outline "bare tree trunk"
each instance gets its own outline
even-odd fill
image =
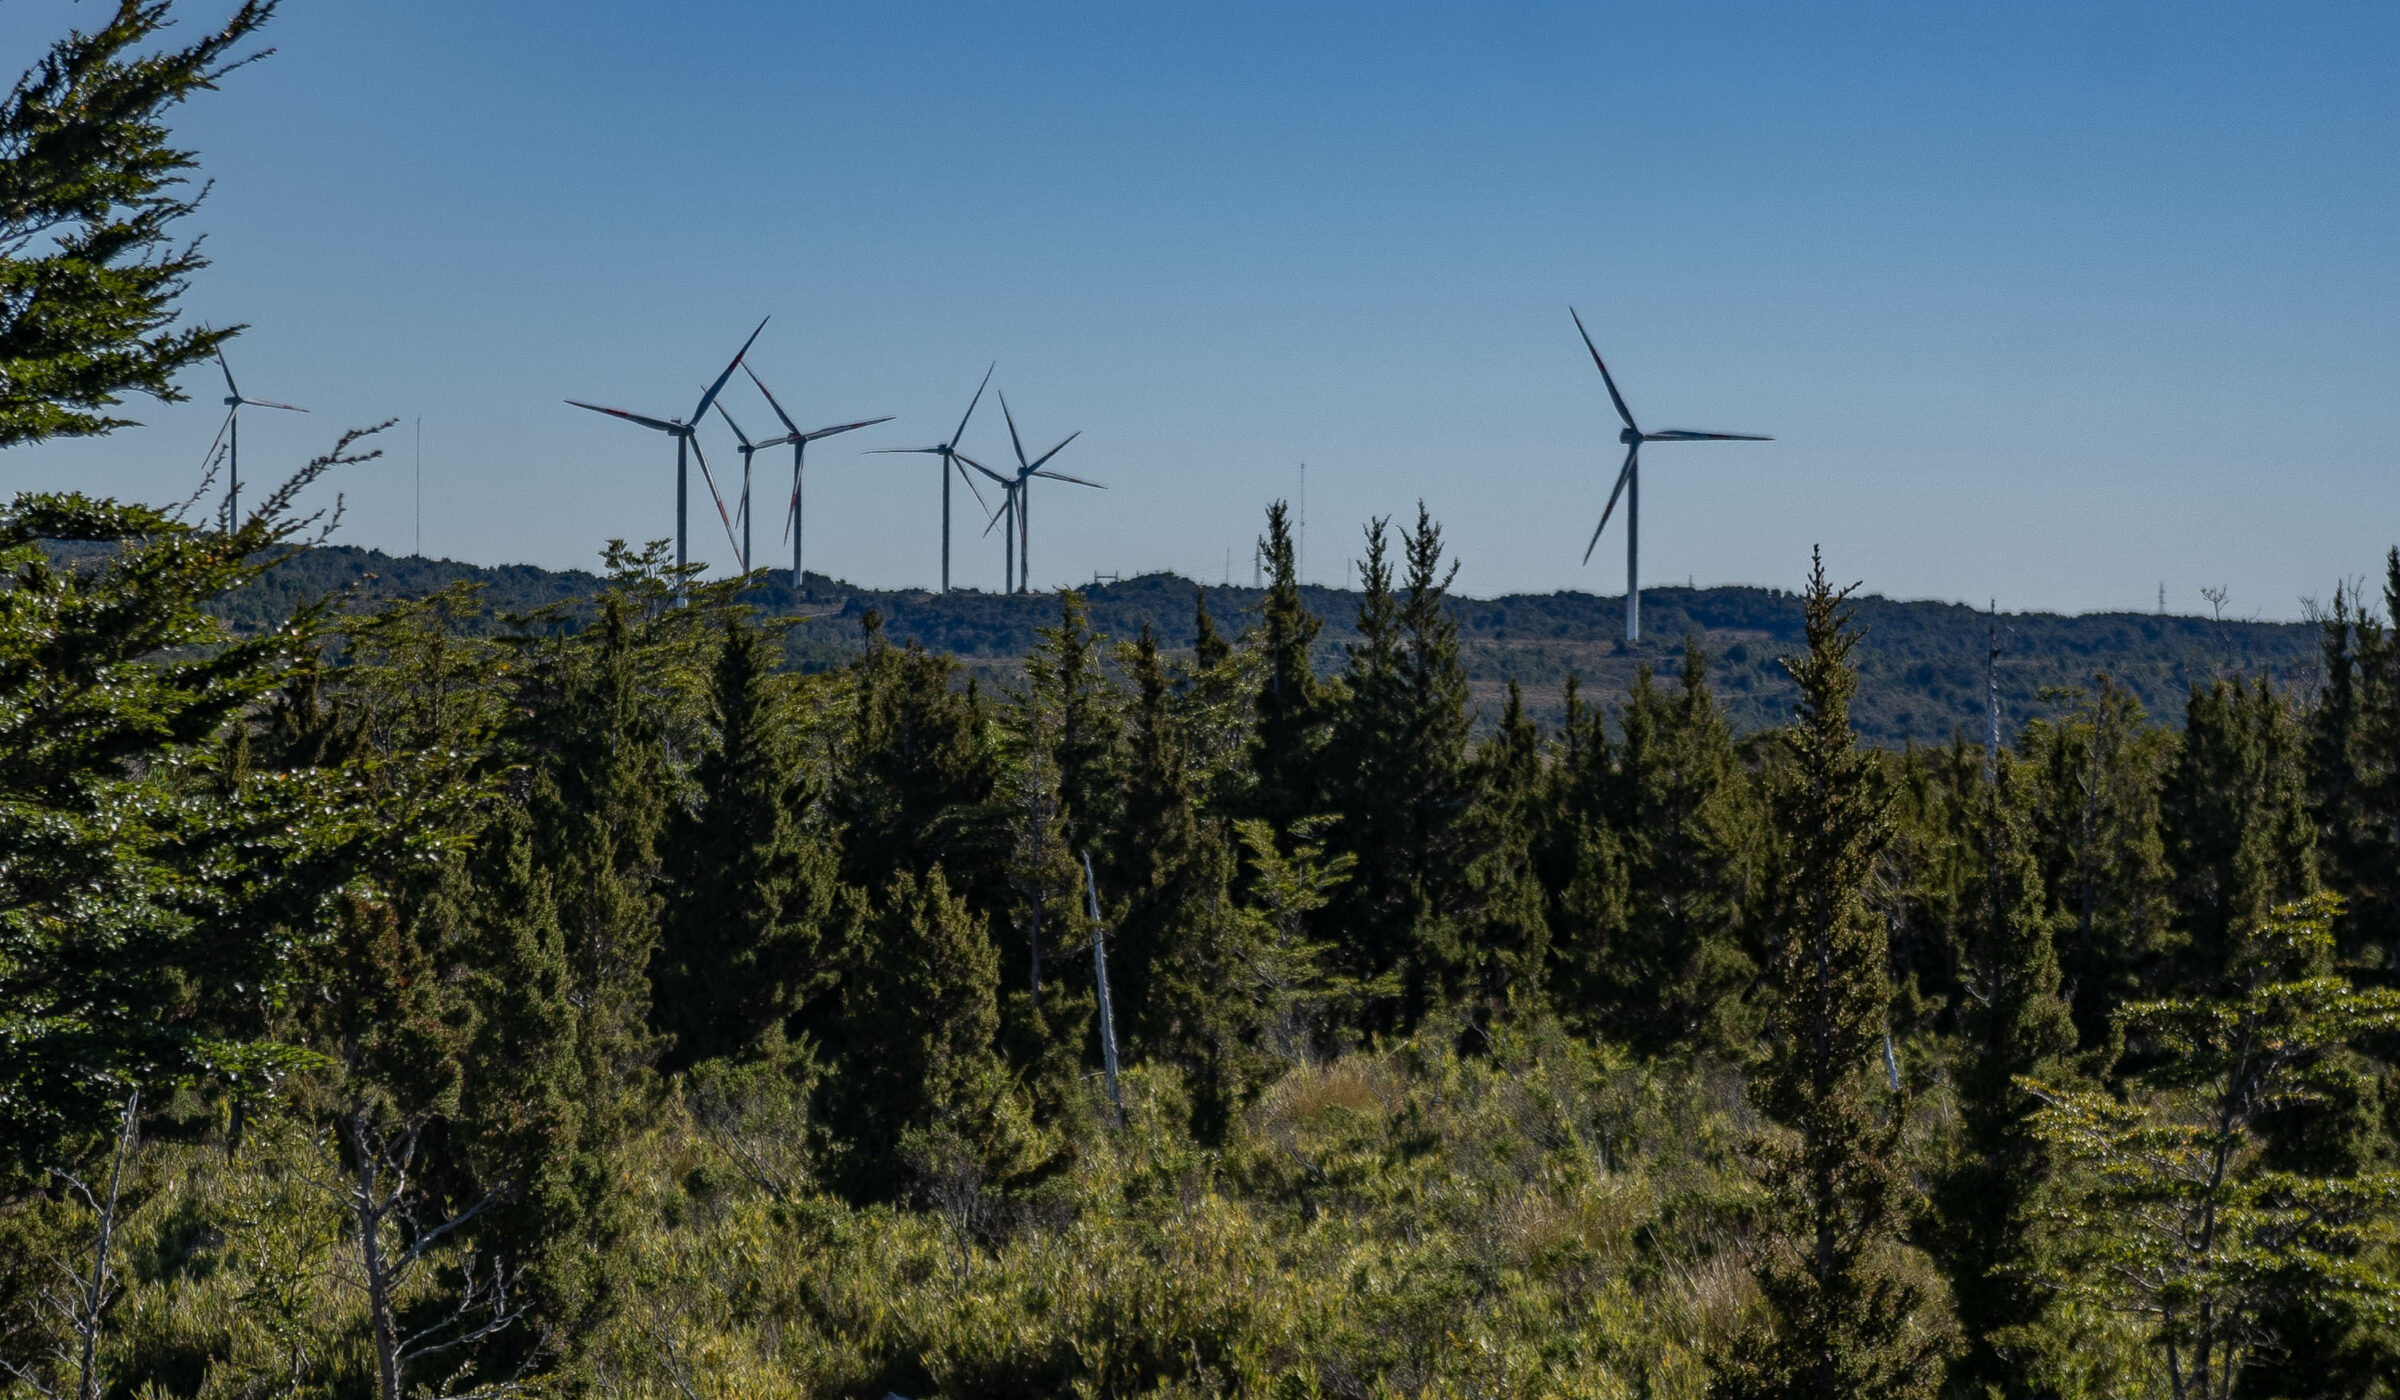
[[[110,1262],[126,1163],[138,1141],[138,1118],[140,1094],[138,1088],[129,1093],[125,1103],[104,1202],[93,1200],[88,1191],[83,1192],[97,1217],[92,1268],[82,1288],[75,1325],[77,1344],[77,1400],[98,1400],[101,1389],[97,1349],[102,1330],[104,1312],[115,1293],[115,1276]]]
[[[380,1228],[386,1214],[377,1197],[377,1155],[365,1105],[354,1107],[350,1127],[357,1174],[353,1197],[378,1370],[379,1395],[385,1400],[402,1400],[398,1328],[393,1310],[391,1271],[383,1253]]]

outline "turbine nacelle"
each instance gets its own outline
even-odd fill
[[[1620,430],[1619,439],[1620,443],[1629,446],[1638,444],[1644,440],[1643,436],[1631,427]]]

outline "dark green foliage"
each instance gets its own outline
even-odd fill
[[[2037,1127],[2062,1156],[2089,1168],[2060,1220],[2067,1249],[2057,1281],[2111,1306],[2144,1315],[2176,1400],[2214,1400],[2242,1393],[2388,1395],[2388,1322],[2400,1305],[2390,1222],[2400,1201],[2400,1172],[2329,1171],[2260,1143],[2267,1118],[2299,1108],[2335,1107],[2341,1078],[2324,1073],[2359,1043],[2400,1032],[2400,992],[2355,989],[2335,971],[2330,927],[2339,901],[2320,894],[2236,928],[2222,965],[2204,992],[2138,1003],[2125,1009],[2129,1043],[2147,1069],[2115,1095],[2040,1087],[2045,1106]],[[2314,1366],[2307,1371],[2258,1364],[2278,1359]]]
[[[185,46],[143,50],[171,22],[172,0],[118,0],[103,25],[59,40],[0,103],[0,448],[54,437],[102,434],[131,422],[106,413],[130,390],[171,402],[185,397],[172,384],[178,372],[209,358],[237,328],[176,327],[179,301],[193,275],[207,265],[195,239],[178,244],[175,229],[203,194],[188,187],[194,153],[174,146],[165,113],[249,60],[230,56],[274,14],[276,0],[246,0],[231,17]]]
[[[850,1149],[840,1173],[854,1195],[879,1199],[895,1194],[926,1166],[909,1159],[931,1143],[963,1144],[978,1158],[1003,1161],[1014,1123],[1007,1076],[994,1045],[999,1026],[997,956],[980,918],[969,911],[938,868],[922,880],[902,872],[886,887],[849,960],[842,997],[839,1073],[831,1117]]]
[[[1969,1397],[2035,1395],[2033,1362],[2045,1340],[2037,1328],[2054,1296],[2039,1276],[2037,1221],[2052,1168],[2051,1152],[2033,1128],[2040,1101],[2025,1085],[2028,1079],[2056,1082],[2063,1059],[2076,1048],[2075,1032],[2063,999],[2048,907],[2032,851],[2023,778],[2016,763],[2003,753],[1993,783],[1978,785],[1966,808],[1968,880],[1962,905],[1961,1052],[1955,1079],[1960,1131],[1934,1193],[1940,1220],[1934,1249],[1949,1277],[1966,1346],[1951,1366],[1948,1393]]]
[[[1869,1073],[1886,1035],[1885,936],[1865,900],[1877,853],[1889,838],[1887,800],[1871,759],[1857,749],[1847,711],[1858,680],[1850,660],[1857,633],[1818,563],[1807,599],[1809,653],[1789,664],[1802,699],[1786,739],[1790,760],[1770,791],[1777,836],[1767,898],[1771,933],[1769,1053],[1753,1091],[1760,1110],[1782,1129],[1753,1146],[1770,1200],[1756,1275],[1773,1320],[1744,1335],[1712,1391],[1725,1396],[1861,1400],[1932,1395],[1951,1339],[1947,1310],[1899,1243],[1913,1205],[1900,1160],[1902,1116],[1870,1093]]]
[[[295,945],[331,933],[327,897],[363,864],[403,865],[428,837],[388,791],[360,784],[360,768],[252,775],[237,728],[246,711],[309,668],[321,614],[302,615],[278,632],[230,645],[205,605],[258,571],[295,527],[286,513],[293,492],[348,456],[346,441],[230,534],[198,533],[154,511],[71,496],[22,496],[0,513],[0,566],[10,574],[0,604],[0,866],[0,1161],[11,1171],[40,1166],[67,1141],[111,1123],[129,1088],[159,1102],[179,1083],[256,1075],[290,1058],[264,1038]],[[109,546],[80,566],[53,566],[39,541],[66,538]]]
[[[2400,548],[2388,555],[2383,620],[2366,612],[2362,600],[2339,590],[2324,624],[2324,690],[2311,717],[2308,736],[2310,795],[2325,880],[2346,897],[2346,913],[2339,930],[2341,948],[2347,957],[2400,957]]]
[[[986,739],[987,716],[978,692],[955,690],[956,663],[913,646],[895,647],[882,640],[879,618],[870,613],[864,623],[868,648],[853,667],[851,717],[835,760],[835,778],[828,791],[828,813],[844,832],[843,879],[854,888],[883,889],[898,874],[921,876],[939,863],[954,871],[982,869],[994,855],[978,822],[995,796],[997,765]]]
[[[1688,641],[1677,694],[1663,696],[1646,669],[1638,675],[1622,714],[1622,740],[1611,750],[1595,724],[1570,761],[1604,766],[1589,780],[1600,788],[1590,801],[1607,829],[1605,869],[1592,878],[1621,881],[1620,892],[1599,927],[1598,984],[1589,991],[1600,1026],[1645,1053],[1704,1049],[1735,1050],[1747,1040],[1741,1001],[1756,972],[1743,940],[1756,877],[1755,800],[1706,681],[1706,661],[1695,641]]]
[[[1421,508],[1417,526],[1404,539],[1405,575],[1396,591],[1383,521],[1367,529],[1359,628],[1362,640],[1351,647],[1345,690],[1328,737],[1323,785],[1328,808],[1343,815],[1331,841],[1356,860],[1356,874],[1338,895],[1331,916],[1349,972],[1363,981],[1397,978],[1399,999],[1373,1013],[1371,1029],[1413,1027],[1435,1004],[1458,991],[1475,955],[1468,941],[1479,923],[1469,876],[1478,855],[1472,813],[1478,789],[1469,749],[1472,722],[1453,622],[1444,604],[1451,574],[1442,570],[1439,530]]]
[[[1311,651],[1324,624],[1304,601],[1297,576],[1296,559],[1286,506],[1279,500],[1267,512],[1268,533],[1260,543],[1271,579],[1252,641],[1260,656],[1261,677],[1249,763],[1253,776],[1249,812],[1279,828],[1321,809],[1319,764],[1333,698],[1317,677]]]
[[[2301,732],[2288,700],[2264,679],[2252,684],[2220,681],[2192,690],[2181,747],[2163,786],[2161,804],[2177,925],[2191,942],[2183,957],[2186,986],[2205,987],[2224,972],[2240,939],[2260,926],[2270,908],[2316,889],[2315,834],[2306,806]]]
[[[1470,913],[1467,940],[1473,961],[1466,983],[1469,994],[1495,1009],[1513,1006],[1529,1010],[1543,1003],[1543,981],[1549,959],[1550,928],[1537,859],[1543,843],[1548,787],[1540,729],[1525,717],[1520,689],[1512,683],[1498,731],[1480,748],[1471,782],[1477,794],[1470,839],[1477,854],[1468,871],[1463,899]]]
[[[832,964],[857,917],[854,897],[838,885],[835,850],[812,826],[788,684],[774,674],[776,636],[729,614],[710,687],[716,741],[692,767],[696,801],[673,816],[666,839],[670,877],[661,944],[652,962],[653,1025],[671,1040],[670,1069],[735,1053],[786,1024],[808,997],[830,985]]]
[[[2159,791],[2173,753],[2169,735],[2147,725],[2139,702],[2104,674],[2065,716],[2028,725],[2022,745],[2026,760],[2038,773],[2033,827],[2042,877],[2054,909],[2067,927],[2061,954],[2081,1044],[2104,1053],[2112,1035],[2110,1013],[2162,972],[2172,911]]]

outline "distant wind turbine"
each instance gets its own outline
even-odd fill
[[[940,459],[942,494],[941,540],[941,592],[950,592],[951,498],[951,479],[953,468],[981,503],[980,492],[967,472],[967,466],[972,465],[992,476],[989,470],[957,450],[957,446],[996,365],[996,361],[987,371],[958,427],[947,441],[928,447],[905,449],[878,449],[877,454],[912,454],[935,455]]]
[[[747,340],[699,400],[689,418],[658,418],[577,400],[566,400],[569,404],[629,421],[673,436],[676,442],[676,537],[678,569],[688,563],[688,456],[699,456],[702,471],[725,522],[730,544],[733,530],[696,438],[698,425],[769,319],[764,317]]]
[[[751,570],[752,550],[751,507],[752,459],[761,446],[751,442],[720,400],[715,406],[721,417],[736,438],[738,451],[742,460],[741,488],[736,513],[740,520],[740,540],[737,546],[741,573],[747,574]]]
[[[757,444],[758,451],[788,443],[794,452],[792,487],[785,523],[786,532],[793,545],[792,585],[795,590],[803,588],[802,552],[803,518],[802,479],[805,449],[809,442],[893,420],[888,416],[834,425],[803,433],[754,373],[745,364],[744,369],[787,430],[785,435]]]
[[[217,435],[212,441],[204,463],[213,462],[221,441],[227,447],[228,487],[223,524],[228,531],[239,526],[238,507],[239,483],[238,458],[238,415],[240,407],[251,406],[304,413],[309,410],[289,404],[245,397],[239,392],[224,356],[220,350],[217,356],[228,390],[223,402],[229,409]]]
[[[1047,463],[1080,435],[1080,429],[1029,462],[1003,393],[999,396],[1019,467],[1014,479],[1004,479],[993,473],[994,479],[1002,481],[1005,499],[1000,517],[995,517],[995,524],[1004,517],[1015,534],[1009,554],[1013,590],[1028,593],[1030,576],[1029,539],[1029,492],[1031,480],[1037,476],[1096,489],[1107,489],[1099,483],[1045,469]]]
[[[1570,306],[1570,312],[1597,368],[1602,375],[1610,398],[1625,426],[1618,439],[1629,448],[1614,488],[1585,553],[1584,561],[1587,565],[1621,493],[1627,498],[1627,555],[1626,636],[1629,643],[1640,640],[1638,555],[1638,455],[1644,443],[1695,441],[1767,441],[1773,439],[1758,435],[1673,429],[1647,433],[1640,429],[1577,313]]]

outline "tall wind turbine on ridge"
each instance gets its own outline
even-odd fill
[[[1004,516],[1015,533],[1009,554],[1012,571],[1016,576],[1011,582],[1015,592],[1030,592],[1029,525],[1028,513],[1030,480],[1037,476],[1097,489],[1106,489],[1103,485],[1077,477],[1045,469],[1046,464],[1081,434],[1078,430],[1029,463],[1003,393],[999,396],[1020,470],[1012,480],[989,473],[1002,482],[1005,498],[1001,517],[995,517],[995,524]]]
[[[878,449],[877,454],[912,454],[935,455],[939,458],[942,490],[941,543],[941,592],[950,592],[951,478],[954,469],[981,502],[980,492],[967,472],[967,466],[972,465],[991,474],[989,470],[957,450],[957,445],[996,367],[996,360],[987,371],[958,427],[947,441],[928,447],[908,449]]]
[[[238,389],[221,350],[216,354],[229,392],[223,401],[229,410],[203,462],[213,462],[220,442],[227,444],[228,488],[224,513],[224,527],[230,531],[239,525],[238,508],[239,481],[238,462],[238,412],[243,405],[306,413],[306,409],[288,404],[244,397]]]
[[[1601,373],[1610,398],[1625,426],[1618,439],[1629,448],[1614,488],[1583,559],[1587,565],[1621,493],[1627,498],[1627,553],[1626,635],[1628,643],[1640,640],[1638,563],[1638,455],[1644,443],[1699,441],[1767,441],[1773,438],[1757,435],[1675,429],[1646,432],[1640,429],[1577,313],[1570,306],[1570,312],[1597,368]]]
[[[698,451],[696,436],[698,425],[769,319],[765,317],[701,398],[688,418],[657,418],[568,398],[569,404],[629,421],[670,435],[676,440],[676,522],[677,568],[682,569],[688,562],[688,457]],[[720,497],[718,504],[721,517],[726,514]],[[729,517],[726,522],[730,541],[731,526]],[[702,469],[705,475],[708,470],[702,456]],[[709,484],[713,496],[715,491],[712,477]]]
[[[793,450],[793,474],[791,494],[784,527],[793,547],[792,586],[796,591],[803,587],[802,551],[803,521],[802,477],[805,449],[809,442],[892,420],[888,416],[834,425],[807,432],[801,431],[758,377],[745,364],[744,369],[787,430],[785,435],[757,444],[757,451],[789,443]]]

